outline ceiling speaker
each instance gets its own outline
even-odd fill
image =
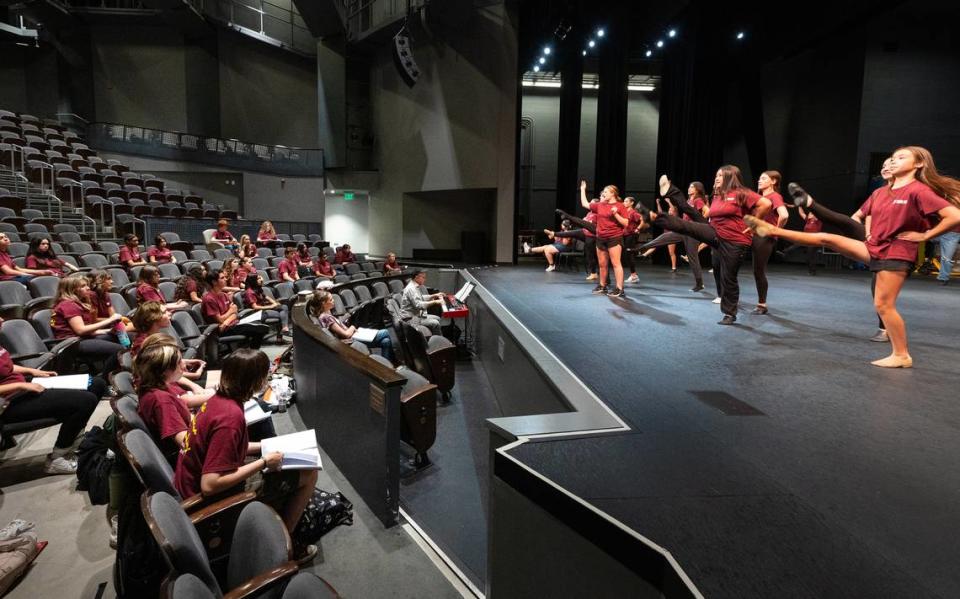
[[[416,83],[420,75],[420,70],[415,61],[412,52],[409,36],[403,30],[393,38],[394,44],[394,62],[400,75],[404,81],[409,87],[413,87]]]

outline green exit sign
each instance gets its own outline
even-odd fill
[[[346,200],[354,200],[355,196],[353,192],[344,192],[343,196],[345,201]]]

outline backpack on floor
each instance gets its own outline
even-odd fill
[[[129,498],[120,505],[118,516],[118,542],[114,567],[114,585],[118,599],[140,599],[147,597],[156,596],[162,582],[170,571],[143,515],[137,493],[131,493]]]
[[[110,500],[109,480],[115,457],[111,448],[112,444],[111,433],[98,426],[94,427],[86,432],[77,450],[77,489],[87,491],[92,505],[106,505]]]
[[[341,492],[331,493],[315,488],[313,495],[301,516],[297,526],[292,535],[295,541],[304,545],[316,543],[322,536],[338,525],[353,525],[353,507],[351,502],[345,498]]]

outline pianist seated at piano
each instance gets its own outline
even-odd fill
[[[395,357],[390,336],[387,329],[379,329],[371,341],[359,339],[353,339],[358,327],[348,325],[332,314],[332,310],[335,304],[331,292],[317,289],[306,304],[306,311],[312,322],[327,330],[337,338],[345,342],[360,341],[372,349],[379,348],[382,356],[395,364]]]
[[[440,318],[427,312],[427,308],[431,306],[444,306],[444,293],[424,294],[421,289],[426,280],[426,273],[422,270],[416,272],[404,288],[401,301],[401,318],[415,326],[420,325],[426,326],[433,334],[440,334],[441,330]]]

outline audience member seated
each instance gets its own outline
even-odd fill
[[[51,327],[57,340],[77,337],[81,340],[76,345],[78,359],[103,360],[104,364],[101,373],[104,377],[115,370],[117,365],[117,353],[123,349],[114,333],[118,322],[122,321],[121,315],[115,314],[99,320],[96,316],[96,310],[89,302],[90,288],[87,278],[79,275],[65,277],[60,280],[51,321]]]
[[[178,281],[174,299],[177,301],[183,301],[189,304],[196,304],[201,303],[203,295],[206,289],[206,278],[207,274],[205,266],[201,265],[197,265],[191,267],[185,275]]]
[[[212,234],[212,238],[223,244],[226,249],[235,250],[239,244],[237,240],[228,229],[229,223],[226,219],[220,219],[217,223],[217,230]]]
[[[274,452],[247,462],[246,457],[260,455],[260,443],[249,443],[243,404],[267,385],[270,362],[266,355],[257,350],[241,349],[234,352],[224,360],[219,385],[215,393],[195,416],[178,459],[174,483],[181,496],[189,497],[201,492],[206,498],[254,487],[257,482],[263,482],[258,498],[278,510],[289,532],[293,532],[313,494],[317,479],[317,470],[280,471],[283,454]],[[294,557],[303,564],[313,558],[318,550],[312,545],[297,545],[295,540]],[[268,471],[261,478],[256,476],[264,470]]]
[[[159,289],[160,278],[160,271],[154,266],[150,265],[146,265],[139,272],[136,290],[137,303],[152,302],[158,302],[164,305],[165,309],[172,310],[186,309],[189,305],[187,301],[180,300],[167,304],[162,293]]]
[[[151,264],[177,263],[176,258],[172,255],[172,251],[169,249],[167,240],[161,235],[157,235],[155,239],[155,245],[148,250],[148,259]]]
[[[254,273],[247,276],[245,283],[245,289],[243,293],[243,299],[245,307],[250,309],[263,311],[263,318],[272,318],[279,319],[281,324],[280,335],[284,334],[289,332],[288,323],[288,307],[265,295],[262,287],[263,283],[262,277],[258,274]],[[278,338],[278,342],[282,342],[282,339]]]
[[[278,268],[278,274],[281,281],[296,282],[299,278],[298,267],[296,257],[296,249],[289,247],[284,251],[285,258],[280,264]]]
[[[4,233],[0,232],[0,280],[14,280],[19,282],[25,284],[35,276],[50,275],[56,276],[56,272],[48,269],[40,269],[18,268],[15,264],[13,259],[8,252],[10,241],[9,237]]]
[[[88,299],[90,304],[94,309],[96,319],[106,319],[116,314],[114,307],[110,298],[110,293],[113,287],[113,279],[109,272],[101,270],[96,270],[87,274],[89,288]],[[120,315],[126,331],[128,333],[133,331],[133,326],[128,318],[124,315]]]
[[[307,314],[315,324],[330,331],[334,336],[346,342],[352,342],[358,328],[354,326],[348,326],[332,314],[332,310],[335,304],[331,293],[324,290],[316,290],[306,305]],[[379,348],[383,357],[395,364],[395,357],[388,329],[379,329],[372,341],[361,341],[370,348]]]
[[[64,276],[78,271],[79,269],[73,265],[58,258],[51,246],[51,242],[48,238],[36,237],[30,241],[25,261],[26,268],[32,270],[47,270],[56,276]]]
[[[298,271],[299,277],[310,277],[312,272],[314,263],[314,258],[311,256],[305,243],[299,243],[296,250],[295,258],[298,265]]]
[[[241,260],[239,269],[243,274],[242,280],[245,281],[247,275],[257,273],[257,270],[253,263],[252,258],[246,257]]]
[[[383,266],[383,274],[387,275],[394,274],[398,274],[404,269],[397,261],[397,255],[393,252],[389,252]]]
[[[336,274],[332,265],[325,254],[321,253],[314,260],[313,276],[317,278],[318,287],[321,283],[325,286],[332,286],[335,275]]]
[[[277,241],[277,235],[271,221],[267,220],[262,223],[257,234],[257,244],[263,246],[273,242]]]
[[[152,345],[163,344],[172,346],[182,351],[176,339],[167,334],[159,332],[168,326],[170,322],[168,313],[157,302],[148,302],[142,315],[138,320],[138,324],[143,327],[145,331],[140,338],[141,342],[136,346],[136,352],[132,346],[131,351],[135,366],[136,357],[143,351]],[[202,378],[206,363],[198,359],[183,359],[183,375],[171,389],[191,409],[199,408],[212,394],[212,390],[205,389],[194,382]]]
[[[356,262],[356,256],[352,253],[350,244],[345,244],[338,248],[335,254],[334,263],[339,264],[351,263]]]
[[[256,258],[258,255],[257,250],[257,246],[251,242],[250,236],[244,233],[241,237],[236,253],[238,258]]]
[[[430,306],[443,306],[443,293],[423,294],[420,288],[426,282],[426,273],[421,270],[416,272],[404,288],[401,301],[401,318],[415,326],[420,325],[426,326],[434,334],[440,334],[440,320],[437,316],[428,314],[426,309]]]
[[[190,412],[187,406],[171,389],[183,375],[182,357],[179,349],[171,345],[154,343],[138,353],[134,363],[134,379],[137,385],[137,393],[139,397],[138,412],[161,451],[170,462],[172,467],[176,467],[177,458],[184,445],[191,418]],[[156,307],[160,304],[150,303]]]
[[[119,251],[118,260],[121,265],[128,270],[136,266],[143,266],[148,263],[142,257],[139,250],[139,239],[136,235],[131,233],[124,236],[124,244]]]
[[[222,271],[228,284],[224,289],[225,292],[232,293],[243,289],[247,274],[244,270],[240,268],[240,260],[236,258],[225,261]]]
[[[76,457],[70,457],[80,442],[84,429],[106,388],[106,383],[97,378],[99,390],[46,389],[37,383],[27,381],[26,376],[37,378],[56,376],[56,372],[42,370],[15,365],[8,351],[0,347],[0,394],[4,421],[8,423],[26,422],[46,418],[53,418],[61,424],[52,452],[47,457],[44,470],[48,474],[74,474],[77,469]]]
[[[223,273],[219,271],[213,271],[207,275],[207,285],[209,289],[202,297],[202,310],[207,324],[218,324],[218,330],[221,335],[229,334],[247,336],[251,348],[258,349],[262,343],[263,338],[269,333],[269,327],[259,323],[251,323],[239,324],[238,313],[238,308],[227,293],[223,290],[226,285],[226,281]]]

